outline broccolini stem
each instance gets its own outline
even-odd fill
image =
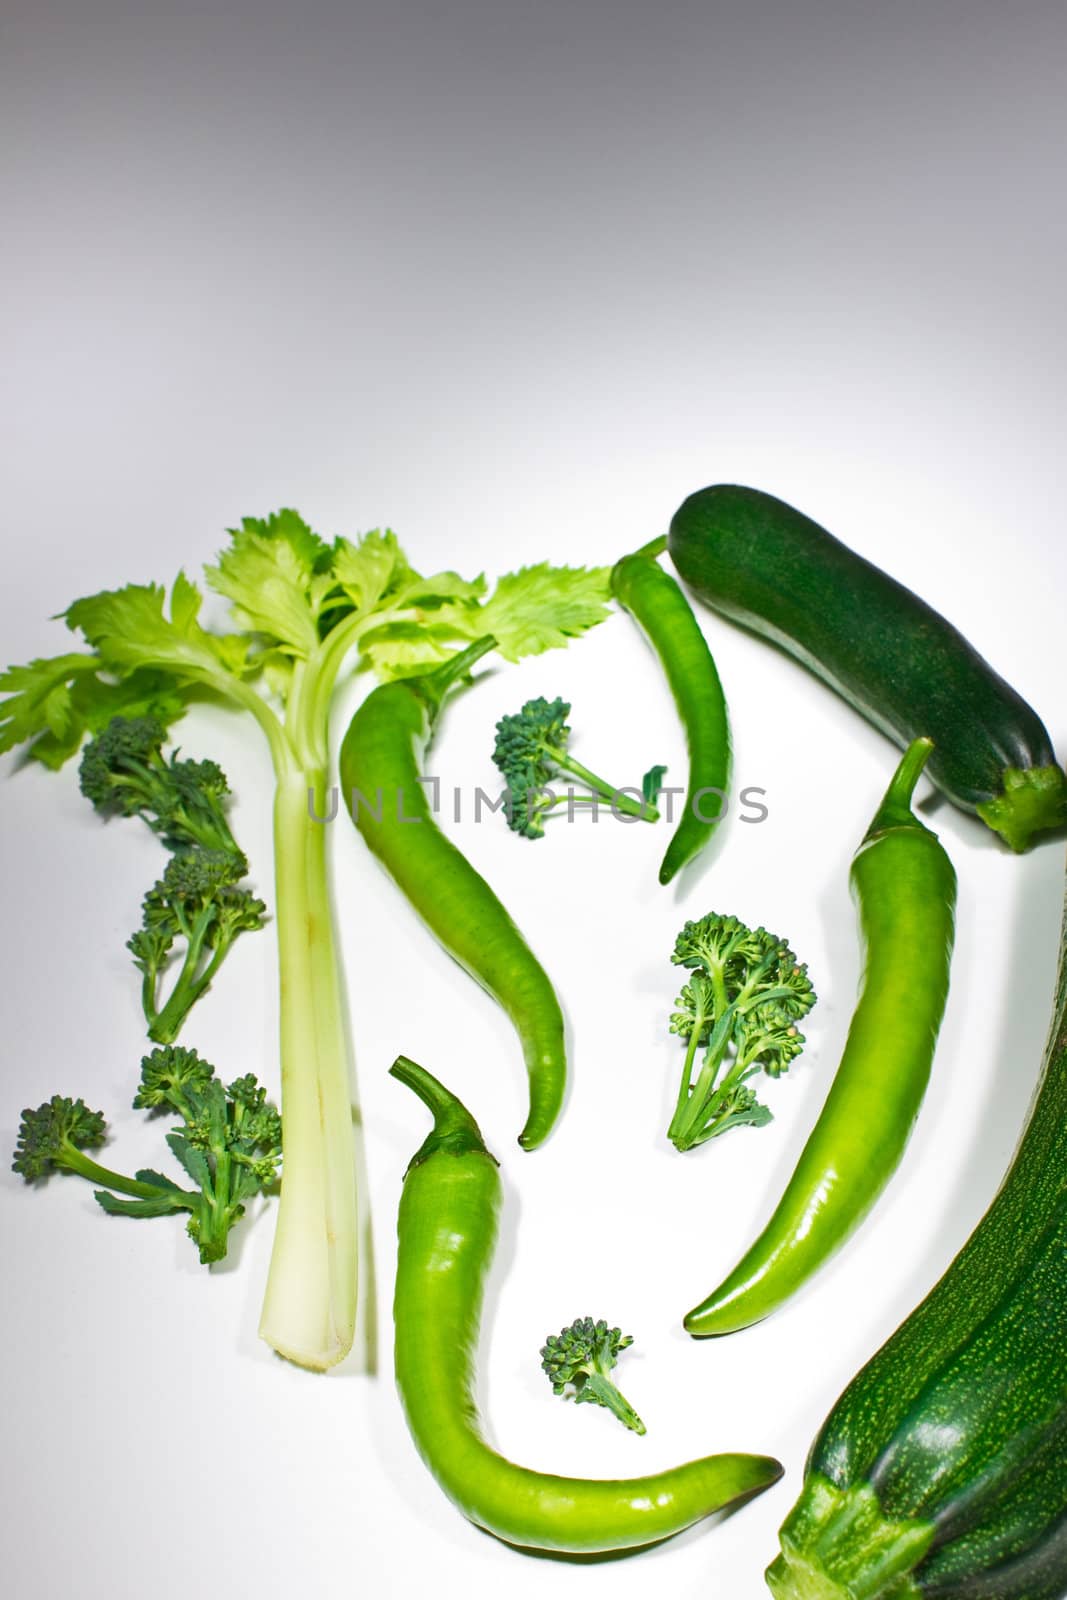
[[[611,803],[615,810],[638,819],[653,822],[658,820],[659,813],[656,807],[642,800],[638,800],[612,787],[586,768],[565,750],[546,745],[545,749],[559,768],[579,778],[598,794]]]
[[[647,1432],[644,1423],[613,1382],[594,1371],[585,1376],[582,1386],[583,1394],[594,1396],[597,1401],[608,1409],[630,1430],[642,1436]]]
[[[707,972],[712,985],[714,1000],[714,1014],[720,1018],[727,1009],[729,1002],[725,982],[724,968],[722,962],[708,962],[707,967]]]
[[[141,993],[142,1007],[145,1018],[149,1021],[148,1037],[153,1038],[153,1030],[158,1020],[159,1013],[157,1009],[157,994],[159,978],[159,968],[155,966],[147,966],[142,978]]]
[[[177,1191],[125,1177],[104,1167],[86,1155],[69,1141],[64,1140],[60,1148],[60,1154],[55,1158],[56,1164],[74,1172],[101,1187],[136,1198],[155,1199],[162,1193],[180,1203],[177,1198]]]
[[[559,795],[547,802],[542,809],[547,811],[563,805],[585,806],[599,806],[603,804],[602,798],[598,795],[581,795],[573,790],[568,790],[567,794]]]
[[[695,1027],[689,1037],[675,1110],[668,1132],[668,1137],[674,1138],[681,1124],[688,1106],[693,1066],[699,1045],[700,1030]]]
[[[686,1102],[680,1106],[680,1115],[675,1115],[667,1134],[679,1150],[688,1150],[696,1141],[696,1137],[705,1119],[718,1074],[732,1034],[735,1017],[735,1006],[728,1006],[716,1023],[709,1038],[706,1052],[694,1087]]]
[[[198,976],[197,972],[203,952],[204,942],[216,917],[215,905],[207,905],[189,931],[185,958],[171,994],[160,1011],[152,1013],[153,1019],[147,1035],[156,1044],[169,1044],[175,1041],[189,1011],[209,986],[229,947],[229,943],[221,938],[205,968]]]
[[[229,1151],[224,1147],[212,1146],[215,1167],[214,1181],[204,1193],[206,1204],[200,1211],[201,1223],[197,1238],[201,1263],[206,1264],[223,1259],[226,1255],[231,1216],[230,1191],[231,1157]]]

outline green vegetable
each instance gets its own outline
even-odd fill
[[[82,1101],[58,1096],[23,1114],[12,1168],[31,1183],[57,1170],[73,1173],[95,1184],[94,1198],[108,1213],[141,1218],[189,1212],[187,1228],[205,1265],[226,1257],[229,1231],[245,1212],[245,1201],[275,1185],[281,1156],[281,1121],[254,1076],[246,1075],[224,1088],[212,1066],[191,1050],[170,1046],[145,1057],[134,1107],[176,1111],[184,1125],[166,1136],[169,1148],[195,1186],[184,1190],[160,1172],[143,1168],[132,1180],[101,1165],[83,1152],[104,1145],[107,1129],[102,1113],[90,1111]]]
[[[657,821],[659,812],[640,790],[636,799],[623,790],[616,789],[578,762],[568,751],[571,730],[566,722],[571,705],[558,698],[550,702],[542,697],[526,702],[518,713],[506,716],[498,722],[493,760],[505,779],[508,826],[521,835],[533,839],[543,837],[545,818],[556,808],[589,805],[595,808],[606,801],[617,814],[648,821]],[[572,786],[566,794],[556,795],[550,786],[561,773],[576,778],[591,791],[587,796],[575,796]]]
[[[448,570],[426,578],[412,568],[391,532],[370,532],[357,542],[323,540],[291,509],[263,519],[245,519],[205,577],[231,604],[233,631],[211,632],[200,624],[201,592],[180,572],[168,596],[159,584],[133,584],[76,601],[64,614],[69,628],[84,635],[92,653],[73,653],[11,669],[0,677],[0,753],[21,743],[46,764],[57,766],[116,713],[174,721],[192,696],[206,694],[254,718],[267,742],[274,769],[275,904],[280,967],[282,1096],[286,1136],[286,1171],[260,1333],[278,1352],[319,1370],[344,1358],[355,1328],[358,1232],[348,1053],[326,868],[324,802],[329,773],[329,716],[335,685],[353,655],[383,678],[427,671],[466,643],[491,631],[508,661],[563,644],[607,616],[607,572],[537,565],[502,577],[489,596],[483,578],[468,581]]]
[[[595,1321],[589,1317],[577,1319],[557,1335],[548,1335],[541,1353],[543,1370],[551,1381],[554,1394],[581,1402],[596,1403],[611,1411],[628,1429],[641,1435],[646,1432],[645,1425],[610,1377],[621,1351],[633,1344],[632,1336],[622,1334],[618,1327],[610,1328],[604,1320]]]
[[[486,1277],[493,1257],[501,1195],[498,1168],[468,1111],[425,1070],[401,1056],[390,1071],[422,1099],[434,1116],[434,1128],[408,1166],[399,1208],[397,1273],[394,1304],[396,1380],[407,1420],[418,1451],[446,1494],[469,1519],[513,1545],[564,1552],[602,1552],[637,1547],[670,1536],[731,1501],[768,1486],[780,1476],[780,1463],[765,1457],[733,1454],[706,1458],[648,1476],[618,1480],[587,1480],[532,1471],[504,1459],[483,1440],[474,1395],[474,1360]]]
[[[246,888],[238,887],[249,867],[229,828],[221,803],[229,791],[226,777],[215,762],[162,757],[166,730],[159,718],[115,716],[84,749],[80,765],[80,788],[100,813],[140,817],[175,855],[143,903],[143,923],[127,943],[142,978],[142,1002],[150,1040],[168,1044],[176,1039],[192,1006],[207,989],[238,934],[263,927],[266,907]],[[164,972],[173,963],[175,943],[184,944],[184,955],[169,997],[164,1001],[160,992]]]
[[[957,806],[977,814],[1015,850],[1025,850],[1036,833],[1067,822],[1067,777],[1055,757],[1047,731],[1037,715],[952,626],[920,598],[785,503],[757,490],[718,484],[690,495],[671,520],[668,548],[679,573],[705,603],[792,653],[902,747],[923,736],[935,741],[927,774]]]
[[[518,1142],[529,1150],[542,1142],[553,1126],[562,1105],[566,1073],[563,1014],[551,982],[493,890],[435,824],[420,765],[446,695],[496,641],[489,635],[430,673],[375,688],[356,711],[342,744],[339,763],[342,791],[358,830],[411,904],[449,953],[499,1002],[513,1022],[521,1040],[530,1088],[529,1112]]]
[[[839,1397],[811,1450],[802,1494],[781,1531],[782,1552],[767,1574],[777,1600],[1058,1600],[1067,1592],[1067,952],[1065,919],[1053,1016],[1040,1082],[1021,1141],[995,1200],[941,1281]]]
[[[910,811],[912,793],[932,748],[928,739],[910,745],[853,860],[849,879],[859,912],[863,954],[862,990],[829,1096],[775,1212],[755,1242],[721,1284],[684,1319],[687,1330],[697,1336],[729,1333],[754,1323],[784,1303],[854,1231],[882,1191],[899,1164],[926,1089],[947,996],[953,943],[956,884],[954,869],[936,837]]]
[[[106,1141],[106,1126],[102,1113],[90,1111],[80,1098],[74,1101],[65,1097],[55,1096],[35,1110],[28,1108],[23,1111],[12,1169],[31,1183],[55,1170],[63,1169],[95,1176],[104,1170],[82,1156],[83,1150],[100,1147]],[[126,1179],[120,1183],[133,1191]]]
[[[689,772],[683,810],[660,867],[659,880],[665,885],[704,848],[725,812],[731,761],[730,736],[726,703],[714,659],[686,597],[675,580],[660,567],[655,557],[666,547],[666,539],[659,539],[619,561],[612,572],[612,593],[637,621],[659,658],[684,727],[689,757]]]
[[[238,935],[264,926],[265,904],[239,883],[244,871],[244,858],[238,853],[192,847],[170,858],[162,877],[143,899],[143,926],[132,935],[127,945],[142,976],[142,1003],[151,1040],[164,1044],[174,1042],[192,1006],[206,991]],[[160,985],[164,972],[171,962],[176,941],[184,944],[184,958],[168,997],[161,1004]]]
[[[100,734],[115,716],[155,718],[167,726],[183,714],[190,694],[187,687],[178,688],[169,673],[152,669],[133,670],[116,682],[96,653],[71,652],[52,658],[36,659],[25,665],[9,667],[0,677],[0,754],[26,744],[32,758],[56,771],[76,753],[87,733]]]
[[[770,1111],[758,1100],[748,1080],[760,1072],[779,1077],[803,1049],[804,1037],[795,1024],[811,1009],[816,997],[805,966],[799,965],[789,945],[760,926],[753,931],[735,917],[711,913],[697,921],[688,921],[678,936],[671,960],[689,972],[669,1028],[686,1042],[686,1053],[675,1111],[667,1134],[679,1151],[689,1150],[737,1125],[763,1126],[772,1119]],[[694,1082],[697,1054],[704,1053]]]
[[[238,878],[247,870],[223,810],[223,799],[230,791],[225,775],[214,761],[179,760],[176,753],[166,760],[161,753],[167,730],[159,719],[147,716],[129,719],[118,715],[84,748],[79,771],[81,791],[100,813],[141,817],[171,851],[195,847],[240,858],[243,866]]]

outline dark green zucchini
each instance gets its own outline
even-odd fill
[[[1067,1592],[1067,918],[1065,914],[1055,1008],[1040,1084],[1011,1168],[984,1219],[931,1294],[851,1383],[833,1409],[811,1450],[801,1497],[781,1530],[782,1553],[767,1573],[776,1600],[1060,1600]]]
[[[976,813],[1015,850],[1027,849],[1035,833],[1067,823],[1067,782],[1043,724],[1031,707],[998,675],[957,630],[925,602],[788,504],[752,488],[717,484],[690,495],[675,514],[669,530],[669,551],[679,573],[700,598],[719,612],[784,648],[837,690],[852,705],[903,748],[922,735],[935,741],[926,773],[959,808]]]

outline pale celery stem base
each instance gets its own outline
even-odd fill
[[[280,965],[280,1037],[284,1150],[280,1205],[259,1333],[278,1353],[303,1366],[322,1371],[342,1360],[352,1346],[356,1322],[358,1237],[354,1138],[348,1055],[326,875],[326,827],[309,815],[308,790],[313,789],[320,816],[325,783],[325,768],[285,774],[279,778],[274,807],[277,929]]]

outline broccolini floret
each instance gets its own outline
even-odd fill
[[[189,1212],[187,1229],[204,1264],[224,1258],[230,1229],[244,1213],[246,1200],[276,1183],[281,1155],[281,1123],[279,1114],[253,1076],[247,1074],[225,1088],[211,1065],[191,1050],[169,1045],[144,1058],[134,1107],[177,1111],[183,1125],[167,1134],[167,1145],[196,1187],[184,1190],[160,1172],[142,1168],[132,1179],[102,1166],[83,1152],[104,1143],[107,1130],[102,1113],[90,1111],[82,1101],[56,1096],[36,1109],[23,1111],[13,1166],[29,1183],[58,1170],[73,1172],[94,1184],[95,1199],[107,1213],[141,1218]]]
[[[176,753],[165,759],[161,750],[167,735],[164,725],[154,717],[115,717],[85,748],[80,765],[80,789],[99,812],[141,817],[170,850],[194,847],[229,853],[242,859],[221,805],[229,790],[225,775],[214,761],[179,760]]]
[[[12,1168],[30,1183],[63,1166],[75,1171],[82,1161],[81,1151],[101,1146],[106,1140],[106,1124],[102,1113],[89,1110],[81,1099],[54,1096],[35,1110],[27,1108],[23,1111]]]
[[[58,1171],[74,1173],[101,1187],[94,1190],[95,1199],[107,1210],[125,1208],[130,1215],[155,1216],[190,1208],[194,1198],[160,1174],[147,1170],[138,1171],[135,1180],[106,1168],[83,1152],[103,1145],[108,1134],[103,1114],[89,1110],[81,1099],[54,1096],[35,1110],[28,1108],[23,1111],[12,1168],[30,1183]],[[117,1194],[129,1197],[120,1203]]]
[[[183,1117],[188,1115],[188,1093],[202,1092],[214,1075],[214,1068],[193,1049],[172,1045],[152,1051],[142,1059],[140,1082],[133,1101],[134,1108],[154,1111],[166,1107],[177,1110]]]
[[[646,786],[642,786],[640,798],[611,786],[576,760],[568,751],[571,730],[566,721],[571,705],[558,698],[550,702],[542,697],[525,702],[519,713],[506,716],[497,723],[493,760],[506,781],[506,815],[510,828],[529,839],[543,837],[545,819],[555,808],[609,803],[616,813],[647,821],[656,821],[659,815]],[[572,785],[566,794],[556,795],[550,785],[562,773],[576,778],[592,792],[586,796],[576,796]],[[662,776],[663,768],[652,769]]]
[[[542,1368],[551,1382],[554,1393],[579,1402],[597,1403],[607,1408],[629,1429],[639,1434],[646,1433],[645,1425],[610,1377],[621,1351],[634,1343],[631,1335],[623,1335],[618,1327],[610,1328],[605,1320],[578,1318],[557,1335],[549,1335],[541,1350]]]
[[[684,924],[671,959],[691,971],[670,1021],[670,1031],[688,1042],[677,1104],[667,1135],[679,1150],[688,1150],[736,1125],[762,1126],[771,1120],[771,1112],[759,1101],[748,1080],[761,1071],[775,1078],[785,1072],[805,1044],[796,1022],[811,1009],[816,997],[805,966],[799,965],[789,945],[761,927],[751,930],[736,918],[712,914]],[[699,1050],[705,1053],[694,1083],[694,1065]]]
[[[248,862],[234,841],[222,806],[229,789],[225,775],[214,761],[165,758],[161,749],[167,735],[163,721],[151,716],[125,717],[117,714],[85,748],[80,765],[80,787],[100,813],[140,816],[173,854],[163,874],[144,899],[142,925],[127,943],[142,978],[142,1002],[150,1039],[163,1044],[175,1040],[193,1004],[205,992],[238,933],[262,927],[266,906],[239,883],[248,871]],[[161,981],[179,940],[185,947],[177,977],[165,1002],[160,993]]]
[[[142,1000],[150,1040],[168,1044],[176,1038],[191,1008],[207,989],[238,934],[263,927],[266,911],[264,903],[239,884],[245,869],[243,858],[232,853],[191,848],[171,857],[162,877],[144,897],[141,926],[126,943],[142,976]],[[179,973],[165,1002],[160,995],[161,979],[173,959],[174,945],[180,942],[185,948]]]

